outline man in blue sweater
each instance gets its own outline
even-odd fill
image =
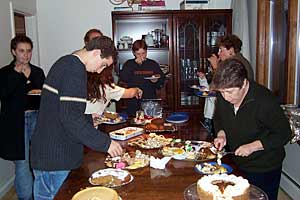
[[[122,147],[116,142],[112,141],[108,135],[97,130],[93,127],[92,116],[84,114],[86,106],[87,92],[87,75],[86,71],[91,72],[100,73],[106,67],[112,64],[116,54],[113,42],[110,38],[103,36],[95,38],[88,43],[85,48],[75,52],[71,55],[67,55],[62,57],[54,64],[50,70],[43,86],[40,109],[36,128],[32,138],[31,162],[35,177],[34,184],[34,200],[40,200],[53,199],[58,190],[67,176],[71,169],[77,168],[81,165],[83,157],[83,149],[84,145],[97,151],[107,152],[113,157],[122,154]]]

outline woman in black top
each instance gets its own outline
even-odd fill
[[[15,188],[19,199],[32,199],[33,177],[29,164],[29,146],[31,135],[35,126],[37,115],[37,111],[39,107],[39,96],[45,77],[43,70],[40,68],[31,64],[32,50],[33,45],[31,39],[25,36],[17,36],[11,40],[11,50],[14,60],[8,65],[0,69],[0,98],[1,102],[0,125],[1,129],[0,150],[0,157],[4,159],[14,161],[15,165]]]

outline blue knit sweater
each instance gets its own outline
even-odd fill
[[[33,168],[44,171],[61,170],[68,170],[76,168],[81,165],[83,156],[83,146],[85,145],[97,151],[107,152],[110,145],[111,141],[108,135],[97,130],[93,127],[91,115],[84,115],[86,105],[87,91],[87,81],[85,65],[74,55],[68,55],[59,59],[52,67],[45,81],[42,92],[40,109],[36,128],[32,137],[31,162]]]

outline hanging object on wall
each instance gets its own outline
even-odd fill
[[[140,4],[141,0],[110,0],[108,1],[114,5],[120,5],[125,2],[127,2],[128,6],[131,7],[134,5],[132,4]]]

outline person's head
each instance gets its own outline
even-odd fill
[[[102,99],[105,103],[106,101],[106,95],[104,89],[109,86],[110,87],[114,87],[111,85],[115,82],[114,81],[112,74],[113,69],[113,65],[111,65],[107,67],[100,73],[92,73],[88,72],[88,74],[87,79],[88,77],[87,86],[88,100],[92,101]]]
[[[237,105],[239,106],[248,90],[247,70],[246,69],[244,65],[239,60],[235,59],[228,59],[226,60],[221,62],[218,67],[215,73],[212,81],[211,88],[220,92],[225,100],[231,103],[232,104]]]
[[[28,64],[30,61],[32,57],[32,52],[33,44],[30,38],[24,35],[18,35],[11,40],[11,52],[14,57],[15,61],[19,64]]]
[[[103,33],[98,29],[91,29],[88,31],[87,32],[84,37],[84,41],[85,45],[91,40],[96,37],[103,36]]]
[[[116,59],[116,49],[113,42],[109,37],[105,36],[101,36],[99,37],[93,38],[92,40],[87,43],[85,48],[87,52],[88,56],[85,63],[86,67],[87,72],[94,72],[101,73],[102,70],[107,67],[113,64]]]
[[[147,56],[147,45],[145,41],[143,40],[137,40],[133,43],[132,50],[132,51],[135,57],[142,60],[145,60]]]
[[[221,60],[223,61],[226,59],[230,58],[241,51],[242,43],[242,41],[235,35],[226,35],[226,36],[219,38],[218,42],[219,50],[218,54]]]

